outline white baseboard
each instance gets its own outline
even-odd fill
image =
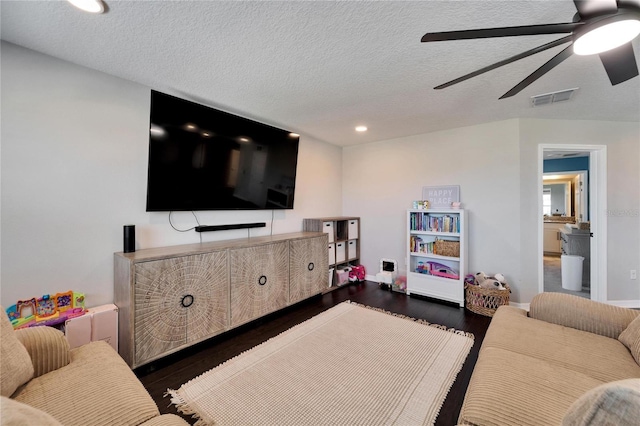
[[[509,306],[511,306],[528,311],[529,311],[529,309],[530,303],[521,303],[509,301]]]
[[[610,300],[605,302],[605,303],[620,307],[635,309],[640,309],[640,300],[620,300],[614,301]],[[510,301],[509,305],[514,307],[529,311],[530,307],[530,303],[522,303]],[[376,276],[367,274],[365,278],[368,281],[377,282]]]
[[[629,308],[635,309],[640,308],[640,300],[624,300],[612,301],[610,300],[605,303],[620,307]]]

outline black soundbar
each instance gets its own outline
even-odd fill
[[[232,224],[222,225],[203,225],[195,227],[195,232],[205,232],[227,230],[239,229],[256,228],[265,227],[267,223],[263,222],[257,223]]]

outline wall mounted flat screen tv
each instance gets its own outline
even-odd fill
[[[287,131],[155,91],[151,91],[150,128],[147,197],[146,211],[265,209],[292,209],[294,204],[296,173],[299,135]]]

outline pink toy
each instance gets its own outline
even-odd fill
[[[431,275],[451,279],[459,279],[459,276],[454,270],[447,266],[436,262],[427,262],[429,265]]]
[[[356,265],[351,267],[351,271],[349,273],[349,281],[353,282],[360,281],[364,281],[365,279],[365,269],[363,265]]]

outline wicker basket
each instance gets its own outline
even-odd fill
[[[465,283],[465,307],[472,312],[491,317],[493,316],[498,307],[509,304],[510,288],[506,283],[505,286],[506,290],[491,289],[483,288],[479,286]]]
[[[460,257],[460,241],[453,241],[437,239],[435,243],[434,253],[439,255],[453,257]]]

